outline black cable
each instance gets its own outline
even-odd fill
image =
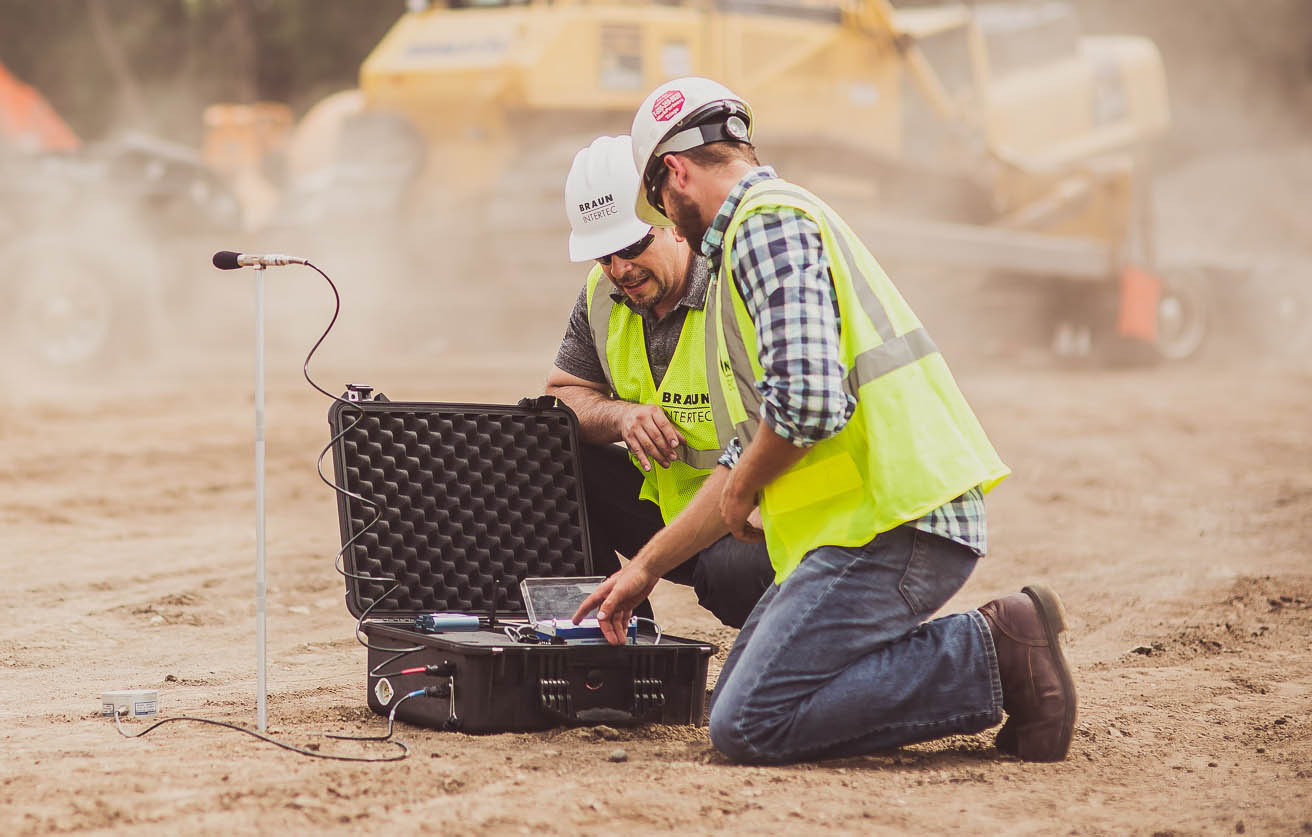
[[[389,741],[392,734],[392,718],[395,714],[395,705],[389,719],[387,735],[382,737],[371,737],[357,738],[324,734],[329,738],[366,741],[385,741],[400,748],[401,754],[385,757],[371,757],[349,756],[321,753],[297,747],[278,740],[260,732],[226,722],[190,716],[179,716],[162,719],[136,734],[127,733],[121,726],[119,711],[114,713],[114,719],[117,730],[125,738],[138,738],[167,723],[182,721],[187,721],[218,726],[242,732],[279,747],[309,757],[333,760],[360,762],[393,762],[405,759],[409,754],[409,747],[401,740]],[[405,697],[414,696],[414,692]],[[397,702],[398,706],[405,698]]]
[[[368,671],[368,677],[375,678],[394,676],[399,676],[399,672],[385,673],[381,673],[377,670],[408,655],[417,651],[424,650],[424,646],[418,646],[413,649],[403,651],[385,659]]]
[[[374,512],[374,517],[345,542],[334,558],[334,570],[347,579],[380,584],[392,583],[390,587],[372,601],[358,616],[355,631],[355,639],[367,649],[389,652],[410,653],[422,650],[422,645],[408,648],[395,648],[371,644],[367,635],[361,630],[367,615],[401,586],[399,579],[348,571],[344,566],[345,555],[365,533],[383,518],[383,511],[380,505],[358,493],[349,490],[324,476],[323,461],[333,447],[364,419],[364,412],[355,404],[322,388],[311,378],[308,369],[311,360],[334,326],[340,313],[341,299],[336,285],[322,269],[307,261],[305,265],[316,271],[328,284],[334,295],[334,311],[329,323],[309,351],[303,364],[303,376],[312,388],[330,399],[356,411],[356,417],[329,440],[316,459],[316,470],[321,481],[336,492],[350,499],[354,499]]]
[[[370,649],[396,653],[373,668],[369,675],[376,677],[378,669],[411,653],[423,650],[423,645],[404,648],[389,648],[369,644],[367,636],[361,638],[364,619],[370,612],[401,586],[400,580],[347,571],[343,564],[345,554],[363,534],[384,516],[381,506],[363,495],[345,489],[327,478],[323,471],[323,460],[333,447],[363,420],[364,412],[350,402],[323,389],[310,377],[308,369],[310,361],[334,326],[340,314],[341,302],[337,287],[328,275],[314,264],[306,262],[306,266],[316,271],[328,284],[334,295],[334,312],[327,326],[308,352],[303,367],[303,375],[312,388],[349,409],[355,409],[357,414],[354,420],[331,438],[316,460],[316,470],[321,481],[343,496],[357,501],[375,512],[374,517],[354,535],[345,542],[334,558],[334,569],[345,578],[374,583],[392,583],[391,587],[364,609],[357,620],[355,633],[357,641]],[[115,729],[125,738],[139,738],[168,723],[185,721],[216,726],[241,732],[286,750],[312,758],[357,762],[395,762],[409,757],[409,746],[402,741],[392,739],[395,716],[400,705],[412,697],[437,694],[431,687],[410,692],[396,701],[389,712],[387,732],[382,736],[347,736],[324,733],[325,737],[336,740],[384,741],[401,749],[399,754],[386,757],[347,756],[315,752],[283,742],[258,731],[227,722],[192,716],[177,716],[159,720],[137,733],[129,733],[123,729],[119,711],[114,712]]]
[[[406,694],[396,701],[389,712],[387,732],[384,736],[367,736],[363,737],[325,734],[326,737],[341,740],[368,741],[388,741],[392,735],[395,716],[400,705],[410,698],[427,694],[434,696],[428,689],[419,689]],[[399,741],[392,742],[405,747],[404,743]]]

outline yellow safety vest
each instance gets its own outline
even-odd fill
[[[858,401],[850,421],[837,435],[813,445],[799,462],[763,489],[760,504],[767,545],[778,583],[783,581],[811,550],[822,545],[858,546],[897,526],[921,517],[978,485],[985,493],[1010,473],[993,448],[929,335],[870,253],[841,218],[817,197],[793,184],[773,178],[748,189],[725,232],[721,269],[708,290],[708,367],[715,369],[711,386],[713,411],[722,446],[735,434],[746,445],[759,426],[761,398],[755,384],[764,378],[757,351],[755,329],[733,279],[733,245],[742,222],[753,213],[781,208],[799,210],[819,226],[838,305],[840,360],[848,371],[844,386]]]
[[[611,298],[611,285],[597,265],[587,278],[588,320],[603,371],[613,393],[622,400],[659,406],[685,439],[669,469],[654,463],[651,471],[643,472],[644,480],[639,497],[657,503],[667,524],[673,519],[693,497],[716,464],[721,451],[713,421],[705,365],[705,311],[689,308],[673,356],[659,388],[655,384],[648,359],[642,317],[624,304]],[[641,471],[635,456],[630,452],[630,458]]]

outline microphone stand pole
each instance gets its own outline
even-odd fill
[[[257,655],[257,727],[260,732],[267,731],[266,628],[266,546],[265,523],[265,380],[264,338],[265,306],[265,269],[263,265],[254,265],[255,271],[255,463],[256,490],[255,494],[256,516],[256,633]]]

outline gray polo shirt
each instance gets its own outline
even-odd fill
[[[686,291],[683,297],[663,319],[658,319],[650,312],[639,312],[624,295],[603,279],[609,285],[611,298],[626,305],[640,315],[644,326],[644,341],[654,383],[659,387],[674,354],[688,311],[703,309],[709,280],[708,263],[699,255],[694,255],[689,262]],[[574,376],[600,384],[607,384],[588,322],[587,286],[585,282],[577,299],[555,361],[557,367]]]

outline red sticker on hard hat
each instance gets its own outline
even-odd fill
[[[658,121],[668,121],[680,112],[685,102],[685,97],[678,89],[665,92],[656,99],[652,107],[652,115]]]

